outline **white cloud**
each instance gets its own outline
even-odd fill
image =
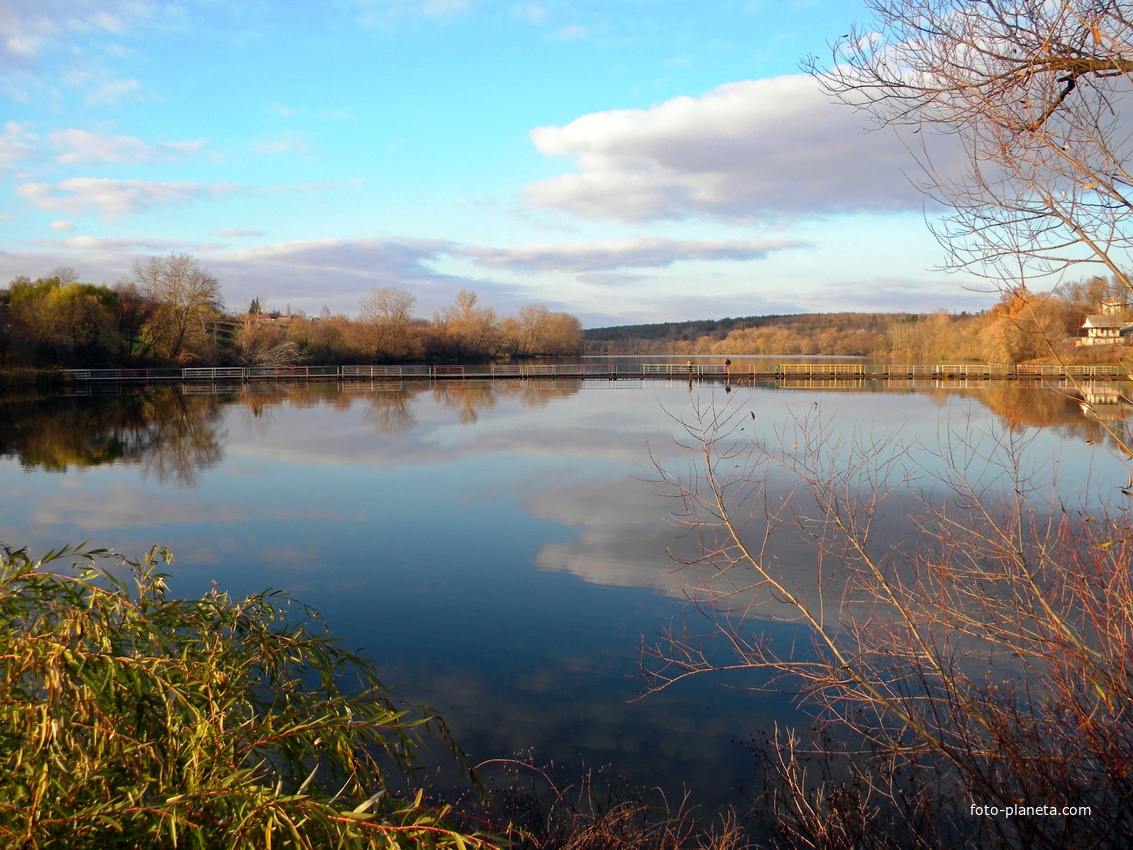
[[[34,240],[35,249],[11,252],[0,250],[0,280],[8,281],[19,275],[27,275],[33,278],[50,274],[53,269],[63,266],[76,267],[85,281],[113,283],[128,274],[133,259],[139,255],[162,254],[175,251],[202,254],[217,247],[183,240],[138,235],[131,237],[101,237],[89,235],[73,235],[60,238]]]
[[[72,164],[94,162],[146,162],[153,159],[153,148],[141,140],[133,137],[103,134],[76,129],[68,129],[50,133],[48,137],[53,146],[60,152],[56,158],[61,164]]]
[[[189,250],[198,251],[207,246],[187,243],[181,240],[175,240],[143,237],[121,238],[109,238],[84,235],[65,238],[49,243],[49,247],[106,256],[123,255],[138,251],[153,253],[180,250]],[[122,256],[122,265],[128,264],[128,257]]]
[[[565,40],[576,40],[584,38],[589,34],[589,30],[585,26],[574,24],[560,27],[555,33],[556,37]]]
[[[637,238],[594,243],[547,245],[507,249],[475,248],[466,251],[480,265],[528,273],[555,271],[579,273],[607,272],[626,268],[657,268],[670,266],[677,262],[694,260],[715,261],[763,259],[772,251],[800,247],[802,243],[786,240],[746,241],[708,241]]]
[[[549,14],[548,8],[540,3],[528,3],[524,4],[518,4],[512,7],[513,16],[522,19],[526,20],[534,24],[538,24],[544,21]]]
[[[18,160],[26,158],[35,153],[38,136],[29,127],[14,121],[9,121],[4,124],[3,133],[0,137],[0,168],[5,167]]]
[[[80,68],[73,68],[62,73],[58,78],[65,86],[82,91],[84,104],[89,107],[97,107],[111,106],[126,100],[138,101],[157,98],[154,94],[145,90],[140,82],[135,78],[123,79],[115,77],[112,71],[95,58],[87,62]]]
[[[922,196],[901,174],[911,157],[893,131],[870,132],[863,128],[860,114],[832,101],[809,76],[798,75],[726,84],[701,97],[678,97],[645,110],[617,110],[584,115],[567,125],[535,128],[530,135],[538,150],[546,155],[572,157],[580,171],[532,184],[527,191],[529,199],[539,206],[564,210],[586,218],[637,221],[696,216],[740,220],[782,215],[920,209]]]
[[[149,18],[154,12],[153,5],[147,0],[37,0],[5,0],[0,7],[0,67],[13,64],[22,65],[37,58],[47,47],[65,39],[72,34],[99,32],[118,34],[128,28],[133,21]]]
[[[251,141],[250,147],[254,154],[265,156],[274,155],[283,155],[293,153],[305,154],[309,153],[309,147],[307,143],[293,134],[285,134],[272,138],[267,138]]]
[[[163,143],[157,146],[159,151],[167,151],[171,154],[179,154],[187,156],[198,154],[206,147],[208,143],[206,139],[196,139],[165,143]]]
[[[135,137],[87,131],[73,128],[50,133],[48,137],[53,146],[60,152],[56,159],[63,164],[74,164],[96,162],[135,163],[170,162],[182,156],[199,153],[206,143],[202,140],[193,140],[153,145]]]
[[[158,205],[184,203],[200,197],[215,197],[231,193],[236,187],[229,184],[204,184],[80,177],[64,180],[55,185],[35,182],[24,183],[17,188],[18,194],[41,210],[82,215],[94,210],[105,218],[137,213]]]
[[[423,262],[434,260],[441,254],[451,250],[450,243],[440,240],[421,240],[373,237],[360,239],[327,239],[299,240],[248,249],[226,255],[228,259],[276,263],[312,268],[332,268],[343,273],[368,278],[380,273],[401,274],[420,268]]]
[[[681,584],[673,572],[674,564],[666,555],[666,550],[680,544],[659,494],[635,477],[596,481],[592,480],[557,488],[536,491],[525,501],[525,506],[535,517],[578,528],[578,540],[545,544],[536,555],[534,565],[543,570],[565,570],[588,582],[611,586],[648,587],[667,593],[679,593]]]
[[[37,10],[35,3],[13,0],[0,5],[0,32],[4,33],[0,41],[0,61],[6,64],[29,59],[36,55],[44,41],[55,36],[59,27],[45,9]]]
[[[358,9],[358,19],[361,24],[368,26],[383,26],[405,13],[413,14],[431,18],[448,18],[465,11],[471,6],[471,0],[352,0]]]
[[[431,17],[445,17],[456,14],[465,10],[470,6],[469,0],[418,0],[417,4],[422,14]]]
[[[49,226],[52,231],[57,232],[66,232],[73,231],[75,227],[74,223],[68,220],[59,220],[55,221],[52,221]]]
[[[861,280],[847,281],[832,281],[820,288],[794,293],[795,310],[806,312],[855,311],[880,312],[932,312],[940,309],[978,311],[987,310],[998,300],[999,292],[985,283],[981,287],[974,281],[959,287],[953,279],[872,277]]]
[[[159,3],[154,0],[0,0],[0,90],[9,97],[26,102],[52,100],[60,95],[59,84],[80,89],[88,105],[101,106],[128,98],[149,96],[137,79],[120,79],[104,62],[140,56],[129,44],[141,29],[153,31],[181,24],[186,16],[185,4]]]
[[[141,528],[172,525],[230,523],[264,518],[285,520],[317,517],[336,519],[341,517],[321,512],[295,511],[275,506],[258,508],[244,504],[220,504],[191,499],[182,499],[138,491],[131,491],[116,485],[106,495],[110,498],[94,499],[85,491],[63,493],[37,506],[28,519],[36,525],[71,525],[84,531],[104,532],[108,529]]]
[[[84,99],[87,106],[101,106],[112,105],[126,99],[141,99],[144,95],[141,83],[135,79],[121,79],[117,80],[111,80],[88,91]]]
[[[241,303],[258,294],[270,292],[274,303],[285,302],[315,315],[326,303],[335,311],[356,312],[359,297],[374,286],[388,286],[410,289],[418,296],[418,307],[427,313],[448,304],[460,289],[477,289],[477,281],[441,274],[431,266],[444,255],[457,252],[455,246],[445,240],[373,237],[369,238],[300,240],[228,251],[207,258],[208,267],[226,282],[226,296],[234,303]],[[228,281],[233,283],[229,293]]]

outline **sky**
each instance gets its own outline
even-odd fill
[[[375,287],[398,287],[416,295],[415,314],[429,318],[467,289],[504,315],[532,302],[576,314],[586,327],[798,312],[980,310],[996,301],[975,278],[938,271],[945,254],[927,229],[925,200],[914,184],[916,165],[892,131],[868,129],[868,118],[829,99],[799,66],[807,56],[829,56],[829,43],[868,16],[860,0],[541,0],[323,0],[317,3],[249,0],[0,0],[0,283],[69,266],[85,281],[112,284],[128,278],[135,259],[189,252],[220,280],[228,309],[243,310],[257,296],[266,309],[358,314],[360,297]]]

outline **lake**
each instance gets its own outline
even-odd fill
[[[941,387],[924,384],[776,388],[668,381],[514,381],[167,387],[0,399],[0,541],[37,552],[84,540],[137,556],[159,543],[176,554],[172,592],[195,596],[215,584],[237,595],[278,587],[316,608],[350,648],[364,648],[397,698],[426,705],[445,716],[458,742],[474,762],[526,752],[569,768],[612,764],[618,773],[713,806],[726,800],[753,764],[742,742],[774,723],[807,723],[788,695],[745,690],[755,680],[689,680],[642,699],[641,650],[687,608],[667,550],[689,555],[694,544],[673,521],[674,502],[659,488],[654,463],[679,473],[694,460],[673,443],[694,406],[727,405],[743,414],[741,440],[791,441],[793,416],[819,415],[836,436],[858,431],[894,433],[906,444],[923,446],[926,458],[958,429],[1022,441],[1044,471],[1057,461],[1064,487],[1124,485],[1127,474],[1106,428],[1125,434],[1127,405],[1100,386],[1087,413],[1079,394],[1007,384]],[[775,553],[805,577],[812,554],[805,544],[787,538]],[[769,633],[790,639],[791,627],[768,620]],[[902,533],[901,516],[887,517],[893,535]]]

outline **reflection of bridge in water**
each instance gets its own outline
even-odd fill
[[[814,362],[773,364],[665,363],[618,364],[613,362],[568,364],[401,365],[199,367],[139,369],[65,369],[64,374],[75,382],[155,383],[170,382],[348,381],[385,379],[418,381],[547,378],[576,378],[600,380],[675,378],[745,381],[766,380],[794,383],[800,380],[847,381],[901,379],[929,379],[937,381],[1000,380],[1036,381],[1074,379],[1131,380],[1129,367],[1119,364],[1083,365],[1077,366],[979,363],[973,364],[915,364]]]

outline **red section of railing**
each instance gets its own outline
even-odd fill
[[[465,367],[462,365],[434,365],[431,370],[433,377],[463,377],[465,374]]]

